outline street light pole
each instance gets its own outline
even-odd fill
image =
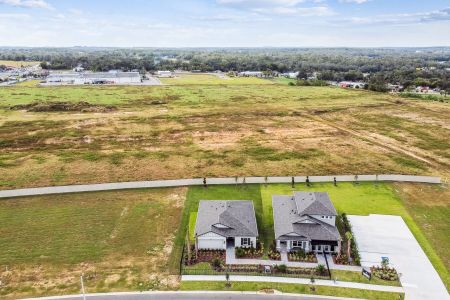
[[[83,296],[83,300],[86,300],[85,290],[84,286],[83,275],[80,276],[81,286]]]

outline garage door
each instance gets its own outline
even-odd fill
[[[198,245],[199,249],[225,249],[225,239],[199,239],[198,241]]]

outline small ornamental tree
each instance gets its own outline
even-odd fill
[[[350,261],[351,255],[351,245],[352,239],[353,237],[351,232],[349,231],[348,230],[345,234],[347,241],[347,256]]]

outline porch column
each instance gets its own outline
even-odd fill
[[[276,248],[279,249],[280,249],[280,241],[278,240],[276,240]]]
[[[306,241],[305,246],[305,250],[304,248],[305,252],[309,252],[310,250],[310,242],[308,241]]]

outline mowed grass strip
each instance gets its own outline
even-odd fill
[[[219,291],[261,291],[276,290],[284,293],[307,294],[327,296],[367,299],[374,300],[395,300],[404,299],[404,293],[395,293],[344,288],[321,286],[314,286],[315,292],[311,291],[312,285],[298,284],[274,283],[250,282],[231,282],[231,287],[229,288],[225,286],[225,282],[197,281],[186,281],[181,283],[180,289],[184,291],[200,290]]]

